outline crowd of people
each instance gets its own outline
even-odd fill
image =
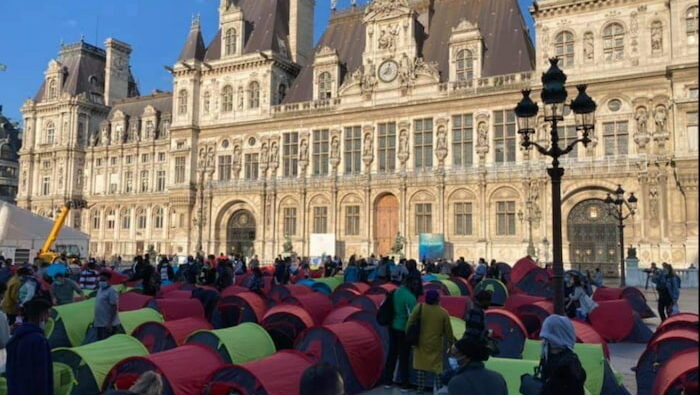
[[[475,297],[466,319],[465,333],[453,333],[448,313],[440,305],[441,294],[434,290],[423,291],[422,275],[438,273],[462,277],[476,286],[482,280],[492,278],[507,283],[508,279],[494,259],[489,263],[482,257],[474,266],[462,257],[453,262],[445,260],[432,261],[370,256],[366,258],[352,255],[346,265],[338,256],[324,256],[319,261],[295,256],[279,257],[273,262],[272,278],[273,284],[285,284],[311,278],[313,270],[327,277],[342,275],[346,282],[392,282],[398,288],[388,294],[377,315],[377,322],[388,327],[389,341],[383,384],[387,389],[397,385],[404,392],[415,388],[420,394],[427,390],[460,395],[466,387],[476,394],[504,394],[508,392],[503,377],[497,372],[486,369],[484,362],[499,351],[485,324],[485,312],[491,305],[491,291],[481,291]],[[242,285],[253,292],[262,293],[265,286],[263,270],[257,256],[248,259],[223,254],[187,256],[181,264],[176,256],[146,254],[134,257],[133,264],[127,268],[119,258],[110,266],[91,258],[83,265],[62,257],[52,265],[14,265],[11,260],[0,257],[0,347],[7,350],[6,375],[10,394],[52,394],[53,382],[50,347],[44,334],[51,308],[89,297],[95,297],[94,324],[97,341],[121,331],[118,309],[119,293],[111,284],[112,275],[119,275],[139,284],[141,293],[156,296],[163,285],[175,282],[213,286],[221,290],[236,283],[236,277],[249,273]],[[573,350],[576,335],[568,317],[553,315],[545,320],[540,333],[543,343],[541,362],[536,374],[523,377],[521,390],[523,394],[583,393],[585,374]],[[591,297],[594,287],[603,287],[602,273],[597,268],[594,274],[570,273],[565,278],[566,311],[569,317],[584,320],[598,306]],[[658,310],[662,320],[677,312],[681,281],[669,264],[663,263],[659,270],[654,263],[648,272],[658,294]],[[335,367],[319,363],[306,370],[301,382],[300,394],[342,394],[342,378]],[[140,378],[128,394],[158,394],[163,382],[155,372]],[[417,385],[412,385],[409,379],[410,363],[417,373]],[[443,366],[445,356],[450,363]]]

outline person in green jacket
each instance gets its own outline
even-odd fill
[[[415,284],[421,280],[412,276],[405,278],[402,285],[393,293],[393,319],[389,331],[389,346],[384,381],[386,389],[390,389],[394,383],[394,372],[398,369],[396,384],[401,388],[402,392],[406,392],[410,389],[409,382],[409,360],[411,348],[406,342],[405,330],[410,313],[417,303],[417,299],[416,290],[420,288]]]

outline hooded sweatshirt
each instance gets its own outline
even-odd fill
[[[53,393],[53,377],[51,351],[47,340],[41,327],[27,321],[19,327],[8,343],[7,348],[6,376],[8,393],[15,395],[49,395]]]
[[[551,315],[545,319],[539,336],[544,340],[541,370],[544,383],[540,395],[553,395],[557,394],[578,395],[585,395],[584,386],[586,375],[577,356],[573,350],[576,339],[573,326],[569,318],[558,315]],[[553,346],[562,350],[556,353],[551,353]]]

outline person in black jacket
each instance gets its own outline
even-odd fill
[[[574,328],[569,318],[558,315],[551,315],[545,319],[539,336],[543,341],[543,349],[540,369],[542,376],[543,385],[540,395],[553,395],[557,394],[578,395],[585,395],[584,385],[586,378],[586,373],[573,349],[576,340]]]
[[[156,270],[160,278],[161,282],[166,280],[173,281],[175,277],[175,274],[173,268],[170,263],[169,259],[163,255],[160,260],[157,266]]]
[[[142,286],[143,294],[153,296],[155,296],[158,289],[159,280],[157,277],[154,267],[149,263],[143,260],[139,255],[135,257],[134,273],[130,280],[133,281],[142,280]]]

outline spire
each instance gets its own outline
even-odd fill
[[[203,61],[206,49],[201,31],[201,22],[199,14],[193,15],[192,19],[191,28],[188,37],[184,46],[178,59],[179,61],[198,60]]]

